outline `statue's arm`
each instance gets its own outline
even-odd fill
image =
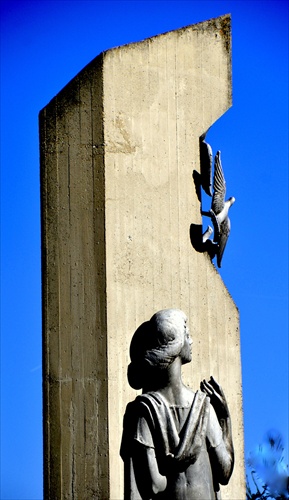
[[[135,477],[138,489],[142,499],[150,499],[152,496],[165,490],[167,483],[167,478],[160,474],[154,448],[144,446],[136,441],[133,450],[133,454],[132,458]]]
[[[231,476],[234,465],[234,452],[232,434],[231,420],[229,410],[225,396],[221,387],[212,376],[208,382],[204,380],[201,384],[201,388],[210,398],[211,404],[214,409],[211,425],[213,428],[220,425],[222,432],[222,437],[219,443],[210,449],[210,454],[212,465],[214,469],[214,474],[220,484],[227,484]]]
[[[215,447],[211,447],[210,452],[211,462],[214,469],[214,475],[217,479],[219,483],[224,485],[228,483],[233,471],[234,463],[234,453],[232,440],[231,427],[231,422],[230,418],[226,418],[219,421],[222,431],[223,436],[221,442]]]

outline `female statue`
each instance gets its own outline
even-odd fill
[[[125,500],[150,500],[154,499],[187,500],[214,500],[219,497],[219,484],[227,484],[232,473],[234,460],[230,415],[223,391],[212,376],[209,381],[201,381],[201,391],[193,392],[181,382],[181,366],[191,361],[191,340],[185,314],[178,309],[167,309],[156,313],[149,321],[142,324],[134,334],[130,349],[131,362],[128,368],[128,381],[133,388],[143,390],[142,395],[127,405],[125,416],[121,449],[125,470]]]

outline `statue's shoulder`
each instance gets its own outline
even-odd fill
[[[154,404],[160,404],[162,403],[162,399],[160,395],[156,392],[147,392],[149,393],[144,393],[139,395],[132,401],[128,403],[126,408],[126,412],[134,412],[138,407]]]
[[[155,404],[161,404],[163,400],[163,399],[160,393],[156,391],[155,392],[151,391],[151,392],[144,393],[136,397],[135,402],[137,404],[150,404],[148,403]]]

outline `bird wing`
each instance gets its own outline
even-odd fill
[[[212,203],[212,209],[217,216],[223,209],[225,204],[226,184],[222,167],[220,156],[220,151],[218,151],[215,157],[214,172],[214,191]]]
[[[212,149],[210,145],[200,138],[200,160],[201,180],[202,186],[205,192],[210,196],[212,196],[212,170],[213,158]]]
[[[221,263],[223,255],[227,242],[230,232],[230,226],[231,228],[230,220],[227,216],[226,218],[221,225],[220,230],[220,236],[217,254],[217,264],[220,269],[221,267]]]

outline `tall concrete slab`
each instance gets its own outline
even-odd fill
[[[199,253],[193,248],[190,238],[190,224],[201,225],[200,206],[192,176],[193,170],[199,171],[199,138],[231,105],[231,50],[230,15],[214,19],[133,44],[109,50],[96,58],[69,83],[40,113],[42,202],[44,412],[45,470],[45,499],[123,499],[123,466],[119,453],[124,406],[137,395],[128,385],[126,376],[131,338],[136,328],[158,310],[173,307],[183,309],[188,316],[193,342],[193,362],[184,368],[184,382],[193,389],[197,389],[201,379],[214,375],[223,387],[231,409],[236,458],[235,469],[229,485],[223,489],[223,499],[238,500],[245,497],[243,448],[242,400],[238,311],[220,276],[206,253]]]

